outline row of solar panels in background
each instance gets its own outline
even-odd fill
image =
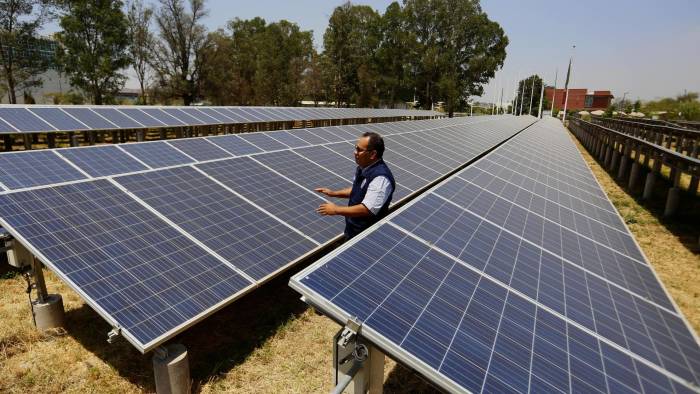
[[[401,132],[419,130],[427,125],[435,127],[464,124],[476,121],[484,121],[489,118],[461,119],[441,119],[433,121],[392,122],[385,125],[373,124],[341,126],[237,134],[136,143],[69,148],[50,150],[10,152],[0,153],[0,190],[12,190],[77,180],[154,169],[280,150],[348,141],[354,141],[363,131],[377,131],[386,136]],[[352,158],[351,146],[344,154]],[[428,179],[432,179],[435,174],[431,172]],[[427,170],[418,170],[421,175]],[[440,168],[440,163],[432,163]]]
[[[69,131],[131,129],[194,126],[284,121],[363,118],[439,116],[437,112],[417,110],[381,109],[335,108],[269,107],[190,107],[150,106],[14,106],[2,105],[0,109],[0,133]]]
[[[700,387],[700,347],[696,336],[671,299],[621,219],[601,189],[559,121],[553,120],[537,123],[507,143],[400,210],[375,229],[292,278],[291,285],[315,305],[341,322],[356,316],[362,323],[362,334],[400,360],[451,392],[694,392]]]
[[[317,187],[343,188],[350,184],[355,166],[351,155],[357,130],[352,125],[316,131],[321,135],[336,135],[339,129],[349,133],[338,142],[318,141],[319,145],[279,150],[96,179],[0,193],[0,224],[65,281],[142,352],[149,350],[251,290],[341,234],[344,223],[339,218],[318,215],[314,209],[326,199],[312,190]],[[504,116],[374,124],[362,126],[385,135],[388,149],[384,155],[399,182],[394,197],[396,201],[436,180],[509,137],[532,122],[529,118]],[[97,154],[74,162],[86,171],[113,164]],[[100,148],[85,147],[61,151],[86,152]]]

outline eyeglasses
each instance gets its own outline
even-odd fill
[[[355,152],[359,154],[365,152],[374,150],[372,149],[363,149],[358,146],[355,146]]]

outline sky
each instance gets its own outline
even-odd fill
[[[485,88],[485,93],[478,101],[492,101],[504,89],[504,102],[514,95],[516,81],[537,72],[548,84],[554,84],[556,70],[560,71],[557,86],[562,87],[569,58],[573,55],[573,63],[570,87],[594,90],[611,90],[618,99],[627,91],[626,100],[648,100],[676,95],[686,90],[700,92],[700,0],[589,0],[584,2],[571,0],[482,0],[482,7],[491,20],[498,22],[503,28],[510,41],[504,66]],[[340,0],[260,0],[252,1],[230,0],[207,0],[206,7],[210,12],[204,21],[209,30],[224,28],[229,20],[235,18],[248,19],[259,16],[270,22],[285,19],[296,23],[304,30],[313,30],[315,45],[321,50],[324,32],[333,9],[344,2]],[[386,0],[353,1],[353,3],[370,5],[382,14],[391,1]],[[137,87],[135,79],[131,78],[126,87]],[[57,26],[47,26],[48,31],[55,31]]]

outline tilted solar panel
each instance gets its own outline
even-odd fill
[[[522,186],[522,178],[511,176],[501,179],[487,172],[503,153],[517,148],[528,163],[544,162],[521,173],[526,178],[546,182],[551,178],[576,177],[592,196],[601,193],[591,188],[597,183],[559,122],[542,120],[503,146],[382,221],[375,228],[292,278],[290,285],[304,295],[306,300],[341,323],[356,316],[362,323],[361,334],[395,358],[418,371],[444,390],[461,392],[697,392],[700,379],[700,348],[697,337],[679,312],[634,242],[607,243],[587,238],[574,227],[565,230],[563,216],[554,216],[554,207],[563,212],[558,200],[535,199],[536,194]],[[611,228],[604,232],[631,238],[630,232]],[[568,189],[558,191],[566,196]]]

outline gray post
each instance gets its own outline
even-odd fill
[[[638,159],[633,162],[631,170],[630,177],[628,183],[628,188],[631,192],[634,190],[639,179],[639,175],[641,166],[638,160]]]
[[[619,162],[620,155],[619,150],[620,149],[619,145],[619,143],[617,147],[613,147],[613,151],[612,158],[610,165],[609,170],[614,174]]]
[[[619,168],[617,175],[617,179],[623,180],[626,174],[627,169],[627,165],[629,158],[628,156],[631,154],[631,144],[628,143],[623,145],[623,153],[620,159],[620,163]]]
[[[673,185],[668,191],[667,198],[664,213],[664,217],[669,217],[674,215],[678,210],[680,203],[680,197],[681,193],[680,184],[680,179],[681,171],[676,171],[676,176],[672,179]]]
[[[187,394],[191,392],[190,375],[187,350],[184,345],[178,344],[170,344],[156,349],[152,358],[156,388],[157,394]]]
[[[652,170],[647,175],[644,187],[643,196],[642,198],[645,200],[649,200],[653,194],[653,190],[656,178],[657,177],[661,167],[661,156],[656,156],[654,160],[654,164]]]
[[[36,288],[37,292],[37,299],[32,302],[32,308],[33,318],[36,326],[39,331],[44,331],[49,329],[60,328],[64,327],[64,309],[61,295],[57,294],[48,294],[46,287],[42,269],[42,264],[33,256],[30,260]]]
[[[612,154],[613,149],[611,145],[607,145],[606,148],[604,163],[603,163],[605,168],[609,168],[611,162]]]
[[[137,142],[143,142],[145,139],[145,134],[144,130],[140,129],[136,131],[136,136]]]

